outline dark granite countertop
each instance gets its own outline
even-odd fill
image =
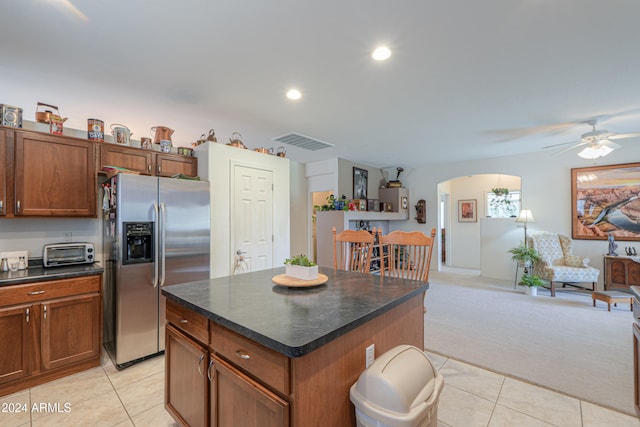
[[[326,284],[308,288],[288,288],[272,283],[272,277],[284,273],[284,267],[226,277],[174,285],[163,288],[162,293],[169,299],[190,309],[235,332],[289,357],[300,357],[314,350],[429,289],[429,283],[342,271],[322,267],[318,270],[330,278]]]
[[[41,263],[38,265],[33,265],[30,261],[28,270],[20,270],[13,272],[0,272],[0,287],[5,286],[46,281],[60,279],[93,275],[98,275],[103,273],[104,269],[99,263],[85,264],[70,266],[43,268]]]

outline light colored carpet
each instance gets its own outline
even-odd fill
[[[557,298],[550,298],[548,290],[540,289],[537,297],[525,296],[523,288],[513,289],[513,282],[488,280],[472,274],[432,272],[430,276],[430,288],[426,296],[425,335],[425,348],[430,351],[555,390],[594,403],[634,415],[633,396],[633,361],[632,330],[633,316],[627,304],[620,304],[609,313],[604,302],[597,302],[597,307],[593,308],[590,292],[557,290]]]

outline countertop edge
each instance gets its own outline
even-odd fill
[[[303,356],[340,337],[373,319],[387,312],[401,304],[425,292],[429,289],[429,282],[425,282],[419,287],[355,320],[350,323],[308,343],[300,346],[289,346],[245,327],[234,322],[202,308],[197,305],[190,302],[168,292],[163,289],[162,293],[166,298],[195,312],[222,326],[227,328],[268,348],[289,357],[295,358]]]

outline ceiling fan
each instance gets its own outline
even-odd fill
[[[640,132],[626,133],[617,133],[606,130],[596,130],[598,119],[592,119],[582,122],[591,126],[592,130],[581,135],[581,140],[541,147],[544,149],[553,148],[566,145],[573,144],[573,145],[559,152],[562,153],[580,147],[584,147],[577,155],[586,159],[594,159],[605,156],[617,149],[621,148],[621,146],[612,141],[618,139],[640,137]]]

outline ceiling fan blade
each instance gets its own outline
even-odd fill
[[[567,145],[572,144],[574,144],[574,146],[570,148],[569,149],[573,148],[586,143],[587,142],[579,141],[573,141],[569,142],[562,143],[546,146],[541,147],[541,149],[546,149],[558,147]]]
[[[599,144],[611,148],[612,150],[616,150],[623,147],[620,146],[620,145],[613,142],[607,139],[608,140],[603,140],[599,141]]]
[[[581,146],[585,145],[589,143],[589,141],[584,141],[577,143],[569,147],[559,151],[554,154],[557,155],[558,155],[572,150]]]
[[[620,139],[627,138],[640,137],[640,132],[635,132],[633,133],[626,133],[614,134],[606,138],[606,139],[610,140],[615,139]]]

